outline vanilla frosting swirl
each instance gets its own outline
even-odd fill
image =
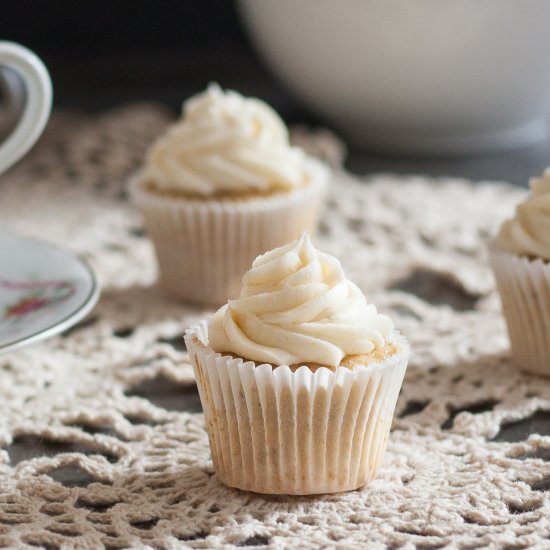
[[[192,195],[209,196],[220,193],[268,192],[274,190],[288,190],[305,184],[310,176],[306,166],[309,160],[301,149],[290,146],[288,131],[283,121],[266,103],[254,98],[246,98],[234,91],[224,91],[216,85],[210,85],[204,93],[195,96],[184,102],[183,117],[170,128],[168,132],[154,143],[148,152],[144,177],[161,190],[181,192]]]
[[[550,168],[544,172],[542,177],[532,179],[530,183],[531,193],[527,199],[516,207],[515,217],[504,222],[497,238],[498,244],[507,251],[517,254],[538,257],[550,262]]]
[[[339,261],[334,257],[315,250],[308,235],[304,234],[296,241],[261,255],[253,262],[252,267],[244,276],[241,297],[220,308],[209,322],[209,343],[215,351],[233,353],[246,359],[278,365],[294,365],[302,363],[316,363],[337,368],[344,356],[367,354],[391,341],[394,325],[388,317],[378,313],[374,305],[367,304],[366,298],[357,286],[346,278]]]

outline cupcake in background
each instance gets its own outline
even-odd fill
[[[328,169],[320,162],[289,143],[288,131],[283,121],[268,105],[258,99],[246,98],[233,91],[224,91],[216,85],[210,85],[206,91],[185,101],[182,118],[150,147],[142,172],[130,184],[131,197],[142,212],[148,233],[154,243],[159,267],[161,286],[174,296],[184,300],[206,304],[220,304],[238,295],[241,277],[257,255],[297,237],[305,230],[314,230],[329,177]]]
[[[359,288],[347,279],[338,260],[315,249],[305,233],[298,240],[259,256],[244,276],[241,297],[220,308],[209,321],[188,329],[185,338],[195,372],[211,448],[214,467],[219,478],[229,486],[261,493],[278,494],[318,494],[353,490],[366,484],[376,476],[382,461],[398,396],[409,357],[408,343],[395,329],[392,321],[367,302]]]
[[[513,358],[518,368],[532,373],[550,376],[550,169],[547,169],[542,177],[531,179],[531,193],[526,200],[518,205],[514,217],[504,222],[498,234],[489,247],[491,263],[501,299],[503,311],[507,324]]]

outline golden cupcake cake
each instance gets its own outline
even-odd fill
[[[314,230],[329,177],[328,169],[321,163],[290,144],[287,128],[279,116],[265,103],[257,99],[244,97],[233,91],[225,91],[212,84],[206,91],[185,101],[182,117],[150,147],[143,170],[131,183],[130,190],[133,200],[143,214],[146,227],[155,247],[159,268],[161,285],[174,296],[189,301],[219,305],[238,295],[241,277],[258,254],[296,238],[305,230]]]
[[[530,183],[531,192],[527,199],[516,207],[515,216],[503,223],[497,236],[490,245],[490,258],[502,304],[503,313],[506,319],[513,359],[518,368],[532,373],[550,376],[550,169],[547,169],[542,177],[532,179]]]
[[[187,330],[185,338],[195,372],[206,423],[215,471],[220,479],[229,486],[261,493],[298,495],[341,492],[360,488],[376,476],[382,462],[396,403],[409,357],[408,343],[396,330],[391,320],[370,304],[357,286],[347,279],[338,260],[315,249],[306,233],[297,240],[259,256],[243,278],[241,296],[221,307],[209,320]]]

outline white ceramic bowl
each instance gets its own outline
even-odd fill
[[[550,0],[279,0],[273,1],[239,0],[242,17],[258,49],[273,70],[296,96],[321,114],[354,143],[378,149],[411,153],[455,154],[502,150],[531,144],[543,139],[547,131],[546,117],[550,108],[550,31]]]

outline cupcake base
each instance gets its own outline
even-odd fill
[[[543,261],[513,254],[498,248],[496,244],[492,244],[489,250],[491,263],[501,299],[503,312],[507,325],[513,359],[518,368],[527,372],[546,376],[550,376],[550,264]]]
[[[339,367],[335,372],[322,368],[314,372],[303,366],[293,373],[288,366],[272,367],[215,353],[208,345],[207,327],[204,323],[188,330],[185,337],[195,372],[207,428],[215,471],[220,479],[228,486],[260,493],[297,495],[331,493],[353,490],[365,485],[376,476],[381,464],[386,446],[396,402],[407,365],[409,350],[406,340],[399,335],[395,341],[400,350],[382,362],[354,368]]]

